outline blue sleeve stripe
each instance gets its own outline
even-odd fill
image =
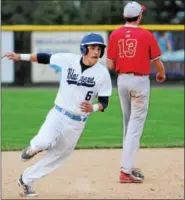
[[[53,69],[57,72],[61,72],[61,67],[57,65],[54,64],[50,64],[49,67],[51,67]]]

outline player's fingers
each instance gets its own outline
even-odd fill
[[[82,103],[81,106],[88,108],[92,107],[91,106],[91,104],[87,103]]]
[[[162,83],[160,82],[164,82],[165,79],[163,78],[157,78],[157,82]]]
[[[80,108],[83,109],[88,109],[88,106],[81,105]]]
[[[14,56],[13,55],[13,53],[9,52],[5,54],[4,53],[4,57]]]
[[[83,112],[88,113],[90,111],[86,110],[80,110]]]
[[[89,106],[84,104],[81,104],[80,107],[82,112],[89,112]]]
[[[82,109],[86,109],[88,107],[85,105],[81,104],[80,107]]]
[[[165,76],[159,76],[157,73],[156,77],[156,81],[162,83],[160,82],[164,82],[166,78]]]
[[[159,82],[161,81],[157,78],[159,77],[156,77],[156,81]]]
[[[8,59],[11,60],[14,58],[11,56],[7,56]]]
[[[12,57],[14,55],[11,53],[7,53],[2,56],[3,57]]]
[[[86,108],[81,108],[81,111],[84,112],[88,112],[88,109]]]
[[[2,55],[4,56],[1,56],[1,59],[5,57],[6,57],[6,55]]]
[[[81,105],[82,107],[86,108],[90,107],[88,106],[90,105],[84,102],[82,102]]]
[[[84,101],[83,103],[82,101],[82,105],[87,106],[89,105],[89,102],[88,101]]]
[[[82,102],[80,106],[87,106]]]
[[[11,55],[7,54],[5,54],[2,56],[0,57],[3,58],[7,57],[7,58]]]

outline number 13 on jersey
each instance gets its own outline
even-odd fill
[[[121,39],[118,41],[119,53],[119,57],[129,57],[131,58],[135,56],[137,45],[137,40],[135,39]]]

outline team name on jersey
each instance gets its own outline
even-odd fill
[[[90,77],[80,76],[79,74],[75,73],[75,70],[71,68],[68,69],[67,80],[68,84],[74,84],[78,86],[92,87],[96,86],[94,85],[96,84],[94,79],[95,79],[94,77]]]

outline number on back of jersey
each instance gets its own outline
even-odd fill
[[[122,57],[130,57],[130,58],[135,56],[137,45],[137,40],[135,39],[120,39],[118,42],[119,52],[119,56]]]

